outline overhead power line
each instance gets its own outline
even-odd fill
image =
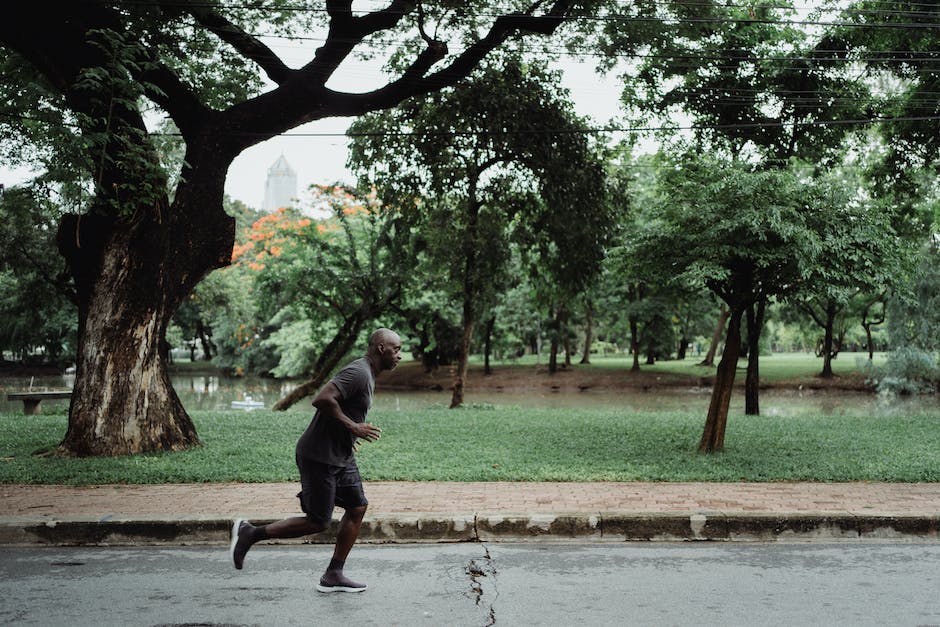
[[[605,14],[597,15],[581,14],[563,16],[563,20],[569,22],[613,22],[630,21],[646,23],[722,24],[727,23],[756,24],[774,24],[784,26],[814,26],[847,28],[940,29],[940,22],[912,21],[856,22],[833,19],[828,20],[759,18],[755,16],[737,18],[709,17],[675,17],[666,15],[651,17],[637,15]],[[915,20],[920,17],[936,18],[935,6],[927,3],[918,3],[926,9],[922,11],[873,10],[847,8],[843,9],[832,9],[831,13],[856,13],[861,16],[883,17],[894,16]],[[302,4],[267,7],[247,3],[237,4],[222,4],[221,9],[252,11],[264,13],[291,12],[326,14],[327,8]],[[496,19],[506,14],[519,11],[517,7],[508,7],[503,11],[485,11],[465,14],[469,17]],[[727,7],[695,2],[658,2],[660,6],[711,7],[722,9]],[[186,3],[176,3],[180,8],[192,8],[220,9],[220,5],[213,3]],[[728,7],[744,10],[764,8],[741,4]],[[791,7],[780,6],[771,8],[791,11]],[[372,10],[354,11],[357,14],[369,14]],[[130,0],[123,4],[141,4]],[[375,11],[384,10],[384,7],[376,7]],[[802,7],[808,11],[811,7]]]
[[[940,121],[940,114],[931,116],[913,116],[886,118],[864,118],[840,120],[819,120],[803,122],[781,121],[772,121],[748,123],[671,125],[640,127],[619,127],[615,126],[587,127],[575,129],[530,129],[511,131],[443,131],[438,133],[407,131],[383,131],[354,133],[324,132],[287,132],[278,134],[271,137],[401,137],[424,136],[472,136],[526,134],[567,134],[648,133],[709,130],[732,130],[758,128],[833,126],[855,125],[859,126],[886,123],[917,122],[933,122]],[[63,122],[49,121],[27,116],[15,115],[0,112],[0,118],[16,119],[72,128],[77,126]],[[252,136],[268,134],[245,131],[224,131],[214,135]],[[150,132],[151,136],[182,137],[180,132]]]

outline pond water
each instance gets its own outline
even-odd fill
[[[548,391],[478,392],[469,389],[465,399],[468,404],[484,404],[502,407],[618,407],[635,412],[658,411],[689,411],[700,413],[707,411],[710,394],[710,388],[690,387],[646,392],[640,390],[625,392],[590,390],[582,392],[554,393]],[[883,416],[926,413],[940,415],[940,401],[934,396],[897,398],[861,393],[802,390],[763,390],[760,399],[762,416],[795,416],[807,414],[845,415],[856,414]],[[255,401],[267,409],[301,382],[294,380],[274,380],[248,377],[243,378],[189,374],[172,376],[173,385],[187,410],[231,410],[233,401]],[[450,400],[450,392],[419,392],[384,390],[376,390],[374,410],[379,411],[404,411],[434,407],[446,407]],[[22,401],[7,401],[6,393],[23,390],[70,389],[74,382],[74,375],[34,377],[0,377],[0,412],[22,413]],[[743,391],[733,395],[732,412],[743,412]],[[68,400],[46,400],[42,406],[67,408]],[[294,406],[298,411],[311,410],[309,398]]]

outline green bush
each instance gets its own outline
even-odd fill
[[[876,370],[877,389],[879,393],[888,394],[915,394],[936,392],[940,383],[940,365],[935,355],[929,352],[917,348],[905,347],[890,352],[884,366]]]

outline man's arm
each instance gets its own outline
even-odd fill
[[[355,436],[371,442],[379,439],[381,431],[379,427],[371,423],[357,423],[344,414],[338,401],[343,397],[338,388],[331,382],[322,388],[314,399],[312,404],[324,415],[339,422]]]

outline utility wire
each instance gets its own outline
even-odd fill
[[[917,122],[931,122],[940,121],[940,115],[933,116],[907,116],[888,118],[881,117],[838,120],[820,120],[803,122],[785,121],[772,121],[748,123],[673,125],[638,127],[621,127],[611,126],[574,129],[531,129],[511,131],[452,131],[430,132],[402,131],[384,131],[351,133],[325,132],[287,132],[278,134],[271,137],[403,137],[426,136],[493,136],[526,134],[545,135],[556,134],[560,135],[622,133],[648,133],[707,130],[732,130],[756,128],[813,127],[854,125],[859,126],[884,123]],[[76,125],[58,121],[52,121],[0,112],[0,117],[25,121],[31,121],[77,129]],[[213,134],[213,136],[251,136],[268,134],[245,131],[227,131]],[[150,132],[150,136],[183,137],[181,132]]]
[[[940,22],[873,22],[863,23],[834,20],[786,19],[756,18],[757,17],[737,18],[705,17],[701,18],[664,16],[650,17],[635,15],[608,14],[604,15],[582,15],[565,15],[561,19],[568,22],[617,22],[624,21],[658,23],[715,24],[731,23],[750,24],[763,24],[787,26],[815,26],[857,28],[867,28],[940,29]],[[248,4],[221,5],[225,10],[243,10],[274,13],[283,11],[322,14],[326,14],[328,9],[303,5],[287,5],[279,7],[265,7]],[[936,13],[929,11],[918,12],[898,11],[870,11],[877,16],[898,14],[904,17],[933,17]],[[482,12],[464,15],[480,18],[495,19],[519,9],[509,8],[505,13],[495,12]],[[181,8],[194,7],[212,9],[218,9],[219,5],[212,3],[178,3]],[[664,6],[713,6],[699,3],[666,2],[657,4]],[[732,5],[736,8],[746,9],[758,9],[763,8],[744,5]],[[852,11],[851,6],[844,9],[834,9],[829,12],[839,12]],[[714,7],[723,10],[723,5]],[[856,13],[866,10],[855,9]],[[933,6],[924,3],[925,8]],[[362,11],[363,15],[372,11]],[[136,4],[131,1],[123,4]]]

